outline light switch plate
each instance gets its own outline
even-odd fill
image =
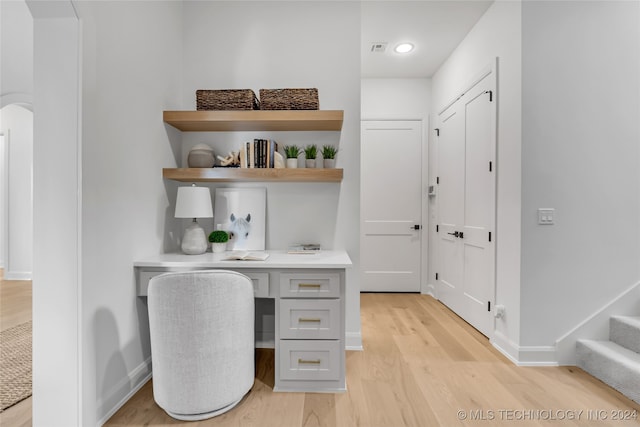
[[[538,224],[543,225],[553,225],[555,221],[555,209],[553,208],[539,208],[538,211]]]

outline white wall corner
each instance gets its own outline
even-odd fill
[[[580,339],[609,340],[609,320],[612,315],[640,315],[640,282],[633,285],[609,302],[586,319],[561,337],[556,342],[558,365],[576,365],[575,353],[576,341]]]
[[[151,357],[149,357],[114,385],[98,402],[98,414],[104,414],[97,423],[97,426],[102,426],[130,399],[150,380],[152,376]],[[110,402],[117,400],[115,404],[110,404]]]
[[[363,351],[362,336],[360,332],[346,332],[345,337],[345,349],[349,351]]]

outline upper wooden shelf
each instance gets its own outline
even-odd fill
[[[340,182],[343,178],[343,169],[288,168],[277,169],[271,168],[163,168],[163,178],[183,182],[295,182]]]
[[[182,131],[340,131],[342,128],[344,112],[340,110],[248,110],[246,111],[164,111],[163,118],[165,122]]]

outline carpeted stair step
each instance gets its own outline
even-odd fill
[[[611,341],[637,353],[640,353],[640,316],[612,316],[610,319],[610,341]]]
[[[640,354],[619,345],[610,341],[578,340],[576,347],[577,365],[584,370],[620,392],[636,402],[640,403]]]

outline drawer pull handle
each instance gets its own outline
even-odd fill
[[[300,318],[299,317],[298,322],[321,322],[321,319],[319,318]]]
[[[314,364],[318,365],[321,364],[321,360],[320,359],[314,360],[299,359],[301,358],[298,359],[298,364]]]
[[[314,288],[318,289],[321,288],[321,284],[313,283],[299,283],[298,286],[300,288]]]

